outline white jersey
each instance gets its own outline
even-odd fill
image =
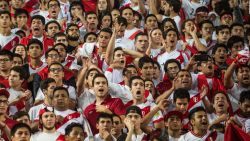
[[[209,124],[210,124],[219,118],[219,116],[214,113],[210,113],[212,114],[208,114],[208,118]],[[225,125],[225,121],[221,122],[220,123],[220,124]]]
[[[33,68],[29,63],[29,73],[32,74],[40,72],[41,70],[47,66],[47,64],[43,62],[42,63],[39,67]]]
[[[11,32],[11,34],[7,36],[2,36],[4,35],[0,34],[0,49],[3,50],[3,49],[12,51],[12,50],[15,46],[16,45],[18,44],[20,39],[19,38],[17,35]]]
[[[124,35],[124,37],[130,40],[134,41],[136,33],[142,32],[141,31],[141,30],[135,27],[134,28],[130,30],[126,29]]]
[[[188,45],[192,48],[193,48],[194,44],[195,46],[194,39],[187,39],[186,41]],[[202,38],[199,38],[199,40],[201,43],[202,44],[205,46],[207,46],[206,40]],[[186,48],[184,52],[189,56],[187,57],[191,57],[191,51]],[[182,41],[179,42],[181,46],[185,43]]]
[[[51,107],[49,106],[48,106],[43,103],[44,104],[41,104],[31,107],[28,113],[31,121],[39,121],[39,114],[40,110],[45,108],[46,107]]]
[[[61,12],[60,12],[62,17],[68,19],[68,21],[70,16],[69,9],[70,11],[69,7],[70,9],[70,4],[68,0],[66,3],[65,3],[60,0],[59,0]]]
[[[51,133],[47,133],[40,131],[32,135],[31,136],[30,141],[56,141],[56,140],[60,135],[60,133],[56,131],[57,132]]]
[[[115,40],[115,47],[120,47],[132,50],[136,50],[135,45],[134,47],[134,42],[124,37],[120,38],[119,38]]]
[[[182,2],[182,7],[185,13],[186,19],[193,19],[195,16],[195,12],[197,8],[203,6],[207,6],[209,4],[209,0],[200,0],[200,2],[198,3],[194,3],[193,1],[189,0],[181,0]]]
[[[207,134],[201,137],[195,136],[191,131],[181,136],[178,141],[205,141],[207,139],[213,141],[211,140],[216,141],[224,141],[224,134],[218,133],[217,131],[217,137],[216,135],[215,140],[211,137],[209,136],[211,132],[209,132],[211,131],[207,132]]]
[[[69,97],[73,100],[76,100],[76,91],[74,87],[66,85],[63,85],[63,87],[67,88],[69,93]],[[39,88],[37,94],[36,99],[35,97],[35,101],[45,100],[44,99],[45,97],[43,92],[42,92],[41,88]]]
[[[115,69],[109,68],[105,71],[105,75],[108,80],[108,82],[110,82],[120,84],[123,82],[123,72],[122,74],[123,70],[124,69]]]
[[[243,128],[243,131],[247,132],[245,133],[250,133],[250,119],[247,119],[245,123],[242,128]]]

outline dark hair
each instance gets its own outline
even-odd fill
[[[66,33],[67,34],[68,34],[69,28],[73,26],[78,28],[79,29],[78,25],[73,23],[71,23],[67,26]]]
[[[85,19],[87,19],[88,15],[96,15],[97,19],[98,18],[97,14],[95,12],[91,11],[87,12],[86,11]]]
[[[1,50],[0,52],[0,56],[8,56],[8,57],[12,62],[13,58],[13,53],[11,51],[7,50]]]
[[[36,19],[41,20],[42,24],[45,25],[45,18],[43,16],[39,15],[36,15],[32,16],[31,20],[31,24],[33,20]]]
[[[144,84],[145,81],[139,76],[134,76],[130,78],[129,82],[129,86],[131,89],[132,85],[132,82],[137,79],[142,80]]]
[[[124,11],[127,9],[131,10],[133,14],[132,16],[134,16],[134,10],[130,7],[126,7],[122,9],[121,11],[121,15],[123,14],[123,10]]]
[[[135,42],[136,42],[139,36],[147,36],[148,38],[148,35],[146,33],[140,32],[137,34],[136,34],[135,38]]]
[[[231,32],[229,26],[225,25],[219,25],[221,26],[217,26],[216,29],[216,34],[218,35],[221,30],[228,29],[229,31],[230,32]]]
[[[60,2],[57,0],[49,0],[47,4],[47,8],[49,8],[49,3],[53,1],[56,1],[59,7],[60,7]]]
[[[14,120],[16,120],[24,116],[27,116],[29,120],[30,118],[30,117],[28,113],[29,112],[23,111],[18,111],[14,114],[13,119]]]
[[[24,61],[21,55],[16,53],[13,53],[13,60],[15,56],[16,57],[17,57],[21,59],[23,65]]]
[[[100,73],[97,74],[93,77],[92,84],[94,87],[94,82],[96,78],[101,77],[101,78],[105,78],[106,82],[107,80],[107,84],[108,86],[108,81],[105,75]]]
[[[155,61],[154,60],[154,65],[157,65],[158,68],[161,69],[159,62]]]
[[[244,44],[244,39],[242,37],[238,36],[232,36],[228,39],[227,46],[230,50],[231,49],[235,43],[242,42],[243,46]]]
[[[218,43],[214,45],[212,50],[212,54],[216,54],[214,53],[218,50],[216,49],[222,48],[226,49],[227,53],[228,51],[228,49],[226,45],[224,44],[220,44]]]
[[[187,19],[182,23],[181,28],[181,33],[184,35],[183,29],[184,31],[185,27],[185,26],[187,22],[193,22],[193,23],[195,22],[191,19]]]
[[[239,102],[242,103],[246,101],[246,100],[250,100],[250,93],[249,95],[250,91],[250,90],[246,91],[242,91],[240,94]]]
[[[200,107],[193,108],[189,113],[189,120],[191,120],[196,112],[203,111],[206,113],[206,111],[203,107],[199,106]]]
[[[90,73],[90,72],[94,71],[98,71],[96,72],[100,73],[98,69],[94,68],[89,69],[86,73],[86,78],[88,78],[88,77]]]
[[[214,27],[213,23],[211,22],[213,21],[208,20],[204,20],[200,22],[199,25],[200,30],[204,24],[210,24]]]
[[[181,8],[181,4],[180,0],[166,0],[166,1],[169,5],[173,7],[174,12],[179,13]]]
[[[117,117],[118,117],[121,123],[122,123],[122,120],[120,116],[116,114],[112,114],[112,118]]]
[[[209,13],[209,9],[205,6],[200,6],[202,7],[198,7],[195,11],[195,13],[202,12],[204,12]]]
[[[148,18],[150,17],[154,17],[156,20],[157,22],[157,17],[153,14],[148,14],[145,18],[144,22],[146,23]]]
[[[50,83],[57,82],[52,78],[47,78],[41,82],[40,87],[43,92],[44,89],[48,90],[46,89],[48,88]]]
[[[112,15],[109,13],[103,13],[100,18],[99,20],[100,22],[99,21],[99,26],[100,28],[102,24],[102,20],[105,16],[109,16],[111,20],[110,23],[109,28],[111,28],[113,24]]]
[[[136,67],[134,65],[130,64],[131,65],[128,65],[124,68],[122,73],[123,75],[124,76],[125,76],[127,71],[128,71],[128,68],[133,68],[137,71]]]
[[[235,72],[237,76],[239,69],[246,68],[250,69],[250,66],[246,64],[241,64],[243,65],[238,65],[240,66],[236,67]]]
[[[31,134],[31,129],[27,124],[23,123],[18,123],[14,125],[11,129],[11,134],[10,132],[11,136],[14,136],[18,129],[23,128],[24,128],[28,129],[30,136]]]
[[[57,62],[54,62],[50,64],[48,68],[48,72],[50,72],[50,70],[51,66],[56,65],[60,66],[64,71],[64,67],[61,63]]]
[[[113,58],[115,56],[115,52],[118,51],[123,51],[122,47],[116,47],[113,52]]]
[[[178,30],[178,28],[174,20],[170,18],[167,18],[163,20],[162,23],[162,28],[161,26],[163,32],[164,30],[164,25],[168,22],[170,22],[174,27],[174,29]],[[179,33],[178,32],[178,34],[179,34]]]
[[[232,18],[233,16],[232,12],[228,11],[224,11],[226,12],[221,12],[223,13],[219,14],[220,15],[220,19],[225,15],[230,15]]]
[[[82,9],[84,13],[84,7],[82,3],[80,2],[82,1],[72,1],[70,4],[69,10],[71,18],[72,16],[72,12],[71,14],[72,7],[76,6],[80,6]]]
[[[55,48],[51,48],[47,50],[45,54],[45,58],[47,59],[48,58],[48,54],[53,51],[57,52],[58,55],[59,53]]]
[[[230,26],[230,30],[232,33],[232,29],[237,26],[239,26],[243,28],[244,30],[244,28],[243,24],[239,23],[234,23]]]
[[[59,86],[55,88],[53,92],[53,96],[54,95],[56,91],[62,90],[66,92],[68,97],[69,95],[68,89],[62,86]]]
[[[29,50],[30,46],[33,44],[38,44],[41,50],[43,50],[43,44],[40,40],[36,39],[32,38],[34,39],[29,40],[27,47],[27,50]]]
[[[104,28],[102,29],[101,29],[98,35],[99,36],[101,32],[105,32],[110,34],[111,37],[112,35],[112,30],[109,28]]]
[[[22,44],[19,44],[15,45],[15,46],[13,50],[13,54],[14,53],[16,52],[16,48],[19,46],[22,46],[24,48],[25,52],[27,51],[26,47]]]
[[[76,127],[81,128],[84,132],[83,126],[81,124],[73,122],[74,123],[71,123],[68,125],[67,126],[65,129],[65,135],[69,135],[72,131],[74,127]]]
[[[174,91],[173,99],[175,103],[178,98],[180,99],[184,99],[187,98],[189,103],[190,99],[190,95],[188,91],[189,90],[187,90],[183,88],[179,88]]]
[[[223,124],[217,123],[219,124],[214,124],[208,129],[211,131],[213,131],[217,129],[221,129],[219,128],[223,129],[223,133],[224,133],[225,127]]]
[[[100,119],[103,118],[107,119],[107,118],[111,120],[112,124],[113,123],[113,119],[111,114],[105,113],[100,113],[97,118],[96,123],[99,123]]]
[[[18,73],[19,73],[20,80],[22,80],[26,79],[26,74],[24,68],[21,66],[15,66],[11,68],[10,71],[14,71]]]
[[[142,68],[143,67],[145,63],[152,63],[150,64],[154,65],[154,63],[153,59],[147,56],[144,56],[140,58],[138,64],[138,66],[141,70]]]
[[[17,35],[21,38],[25,37],[26,35],[26,33],[22,30],[18,30],[14,33]]]
[[[59,33],[55,33],[54,36],[54,40],[55,40],[59,37],[63,36],[67,38],[67,35],[66,34],[62,32],[57,32]]]
[[[48,32],[48,28],[49,24],[55,23],[58,27],[60,31],[61,29],[61,27],[59,23],[55,20],[52,20],[48,22],[45,24],[45,31]]]
[[[85,34],[84,37],[84,42],[86,42],[88,36],[93,35],[97,38],[97,34],[93,32],[89,32]]]
[[[63,46],[65,50],[67,48],[65,44],[61,43],[58,43],[54,45],[53,48],[56,48],[58,46]]]
[[[117,21],[118,24],[124,26],[126,26],[126,28],[128,24],[126,18],[122,17],[123,16],[118,16],[116,21]]]
[[[164,65],[164,71],[167,72],[168,70],[168,65],[172,63],[176,63],[180,71],[181,67],[181,65],[179,61],[175,59],[170,59],[166,61]]]
[[[28,17],[27,18],[29,17],[29,12],[28,14],[27,10],[20,8],[16,9],[15,10],[14,18],[18,18],[16,17],[22,14],[24,14]]]
[[[133,17],[138,16],[138,17],[141,22],[142,18],[142,15],[137,11],[133,11],[133,16],[135,16]]]
[[[171,31],[175,32],[177,36],[177,39],[179,39],[179,33],[177,29],[171,28],[169,29],[168,29],[164,32],[163,33],[163,38],[166,39],[168,33]]]
[[[7,14],[11,20],[11,15],[9,11],[5,10],[4,11],[0,11],[0,15]]]

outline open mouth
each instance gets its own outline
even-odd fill
[[[224,56],[220,56],[219,58],[224,60],[226,58]]]
[[[218,107],[223,108],[224,107],[224,103],[220,103],[219,102]]]
[[[97,91],[101,92],[104,92],[104,89],[100,89]]]
[[[204,121],[200,124],[204,125],[208,125],[208,122]]]
[[[210,69],[213,69],[212,65],[210,65],[209,64],[208,69],[212,70]]]
[[[39,31],[41,29],[38,27],[34,27],[33,30],[35,31]]]
[[[126,62],[123,60],[119,61],[123,64]]]
[[[249,80],[249,77],[247,76],[243,76],[243,80]]]

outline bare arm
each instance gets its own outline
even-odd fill
[[[232,87],[234,82],[233,83],[232,76],[236,67],[236,63],[234,61],[227,69],[225,72],[224,77],[224,85],[226,89],[227,87],[227,89]]]
[[[144,56],[142,53],[129,49],[123,48],[123,50],[125,53],[126,54],[130,55],[134,58],[140,58]]]
[[[156,0],[149,0],[149,8],[150,12],[156,16],[159,23],[160,22],[162,21],[162,15],[158,13],[158,11],[156,7],[156,5],[158,1]]]
[[[201,43],[197,35],[197,29],[195,25],[194,28],[191,32],[190,30],[190,33],[194,40],[195,45],[198,51],[207,51],[207,50],[206,46]]]
[[[108,65],[111,63],[114,51],[115,45],[116,36],[116,32],[114,31],[109,42],[106,52],[105,56],[105,60]]]
[[[146,12],[145,5],[142,0],[138,0],[139,8],[142,14],[145,15],[146,15]]]
[[[78,96],[81,94],[82,90],[84,90],[84,85],[85,75],[88,69],[88,67],[83,67],[85,68],[81,69],[79,73],[77,79],[78,77],[76,84],[77,87],[76,92]]]

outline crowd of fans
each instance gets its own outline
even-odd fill
[[[0,141],[163,141],[250,141],[250,8],[250,0],[0,0]]]

